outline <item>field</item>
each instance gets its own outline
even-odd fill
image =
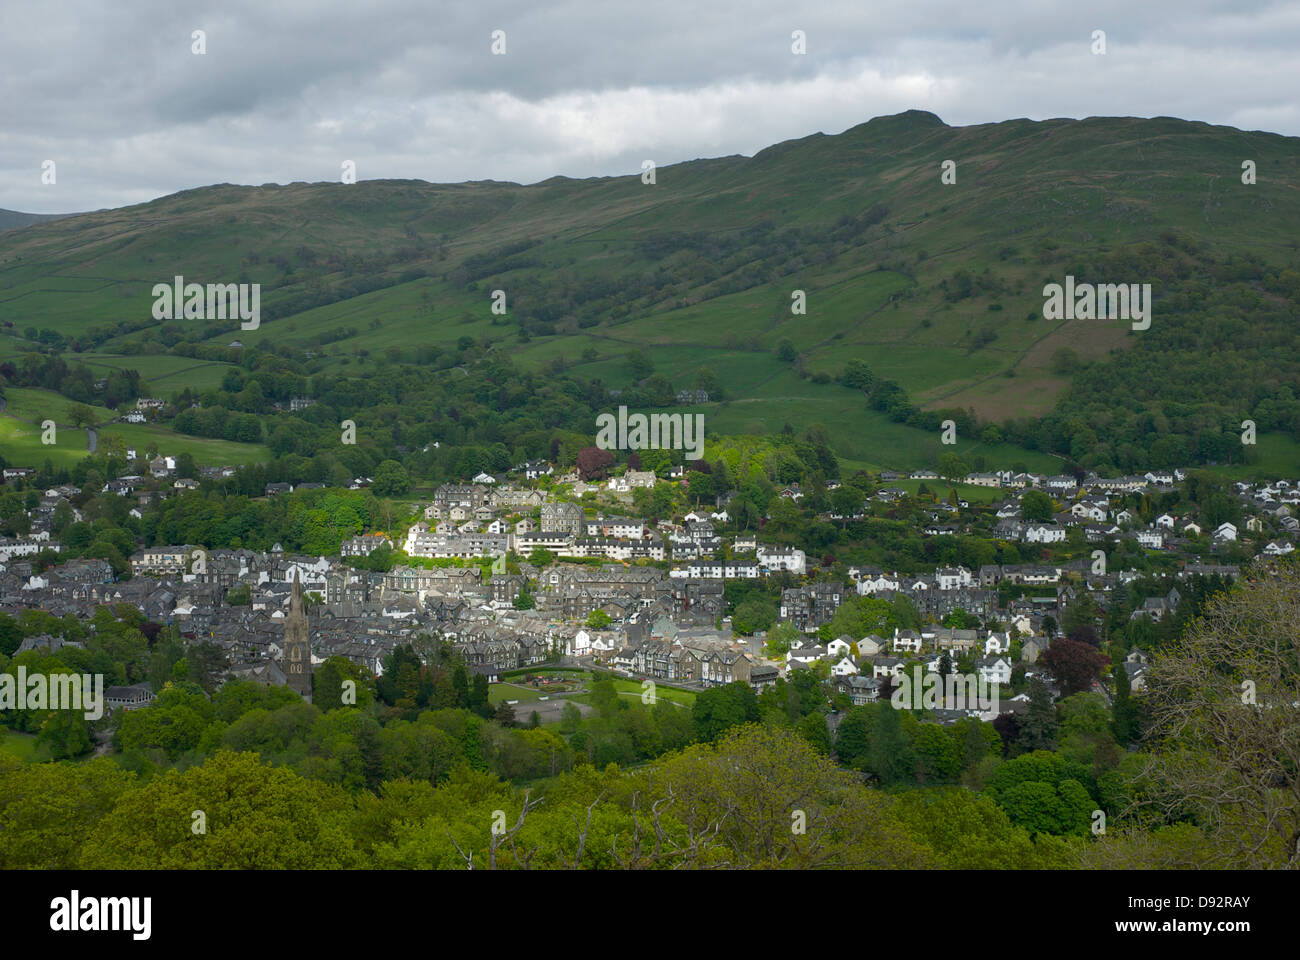
[[[107,436],[120,435],[126,444],[141,453],[155,443],[160,453],[170,457],[189,452],[199,465],[238,465],[264,462],[270,459],[270,452],[264,445],[243,443],[179,434],[164,427],[147,424],[113,424],[100,430],[101,443]]]
[[[1216,465],[1206,469],[1232,481],[1247,480],[1257,477],[1269,479],[1278,478],[1296,479],[1297,475],[1297,466],[1300,462],[1300,444],[1286,435],[1275,433],[1262,433],[1257,436],[1256,459],[1249,464]]]
[[[704,413],[705,434],[759,434],[780,432],[785,424],[818,423],[826,426],[836,452],[853,468],[908,470],[935,463],[942,453],[955,452],[971,464],[976,456],[984,456],[989,466],[1022,464],[1028,470],[1057,473],[1061,462],[1052,456],[1006,444],[990,445],[958,436],[956,445],[942,446],[939,434],[896,423],[881,413],[868,409],[860,393],[835,385],[791,384],[791,388],[810,395],[776,396],[681,408]]]
[[[78,361],[85,364],[100,376],[119,370],[133,369],[139,372],[146,385],[148,395],[168,397],[187,388],[198,392],[218,388],[227,370],[232,368],[231,364],[208,361],[198,361],[191,358],[161,354],[123,355],[86,353],[77,357]]]
[[[41,467],[47,458],[57,466],[70,467],[88,454],[87,431],[70,427],[68,410],[75,402],[50,391],[28,388],[7,387],[5,391],[4,409],[0,416],[0,454],[8,464]],[[134,448],[142,455],[154,443],[163,455],[174,456],[189,452],[199,465],[234,465],[263,462],[271,457],[266,446],[184,435],[158,425],[113,423],[99,428],[99,443],[111,436],[120,436],[128,448]],[[56,425],[53,444],[43,444],[41,422],[51,419]],[[103,423],[117,415],[104,407],[91,406],[96,423]]]
[[[8,416],[38,424],[45,419],[52,419],[60,426],[70,423],[69,408],[75,405],[89,407],[93,412],[96,424],[113,418],[117,415],[107,408],[85,404],[76,404],[71,400],[51,391],[31,388],[6,387],[4,393],[4,413]]]
[[[49,445],[41,444],[42,430],[40,426],[25,422],[0,413],[0,454],[8,465],[19,466],[41,467],[47,459],[57,467],[70,467],[87,455],[87,443],[85,431],[64,428],[56,430],[56,443]]]

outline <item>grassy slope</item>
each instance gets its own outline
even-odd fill
[[[809,372],[834,374],[856,356],[933,407],[967,407],[996,418],[1043,413],[1066,383],[1049,368],[1054,350],[1069,345],[1086,359],[1103,356],[1136,336],[1119,325],[1075,320],[1054,326],[1040,319],[1042,284],[1067,272],[1074,257],[1178,229],[1221,251],[1252,251],[1271,261],[1293,261],[1300,210],[1294,139],[1166,118],[1026,121],[953,128],[928,113],[911,112],[774,146],[750,158],[729,157],[659,168],[653,188],[633,176],[578,181],[556,178],[528,187],[493,182],[449,185],[407,181],[198,189],[137,206],[32,226],[0,235],[0,321],[73,333],[106,321],[149,317],[152,285],[180,273],[189,279],[261,282],[265,308],[302,289],[306,281],[269,263],[274,255],[297,262],[300,248],[369,258],[417,243],[446,243],[445,256],[429,253],[384,269],[385,288],[240,331],[235,324],[213,343],[293,343],[346,326],[357,332],[322,349],[321,368],[342,373],[368,368],[383,351],[489,337],[524,365],[540,365],[564,356],[579,376],[599,376],[612,386],[626,385],[625,355],[643,349],[676,386],[687,386],[706,365],[725,379],[730,402],[707,407],[706,428],[720,433],[822,422],[834,428],[840,454],[855,461],[896,468],[934,460],[935,439],[866,411],[857,393],[796,378],[772,351],[786,337],[805,355]],[[710,282],[584,329],[560,319],[557,335],[516,342],[516,327],[492,324],[487,291],[500,285],[516,305],[555,280],[682,269],[680,258],[648,259],[640,243],[676,231],[727,235],[763,220],[825,232],[845,213],[856,214],[879,202],[889,207],[886,221],[828,259],[724,296]],[[121,339],[82,359],[93,367],[134,366],[163,392],[218,383],[223,367],[170,356],[111,357]],[[541,241],[527,253],[541,263],[488,276],[472,292],[447,277],[464,259],[518,240]],[[937,285],[960,269],[977,275],[987,269],[1001,289],[949,304]],[[1048,470],[1048,459],[1013,449],[984,453]],[[1241,158],[1258,162],[1258,185],[1240,185]],[[789,315],[790,290],[808,293],[808,315]],[[940,183],[940,162],[957,160],[958,184]],[[410,267],[426,268],[432,276],[400,283]],[[977,350],[973,338],[986,329],[996,338]]]

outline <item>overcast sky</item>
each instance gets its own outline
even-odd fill
[[[1041,0],[935,0],[736,3],[729,0],[571,0],[565,3],[401,0],[312,3],[288,0],[78,2],[2,0],[0,25],[0,208],[34,212],[67,212],[126,205],[209,184],[338,180],[342,161],[355,160],[358,179],[415,178],[438,182],[491,179],[531,183],[548,177],[635,174],[645,158],[660,165],[702,157],[753,153],[773,143],[818,132],[837,133],[873,117],[918,107],[958,125],[1028,118],[1169,115],[1297,136],[1300,126],[1300,2],[1125,0],[1087,4]],[[1093,30],[1105,30],[1106,55],[1093,55]],[[42,184],[42,163],[55,160],[56,184]],[[791,53],[794,30],[806,34],[806,55]],[[194,30],[206,31],[206,54],[192,53]],[[505,55],[491,53],[494,30],[505,31]]]

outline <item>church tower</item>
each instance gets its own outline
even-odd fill
[[[288,680],[288,686],[310,703],[312,699],[312,664],[308,622],[303,605],[301,581],[296,577],[292,581],[290,609],[285,622],[285,628],[282,659],[282,668]]]

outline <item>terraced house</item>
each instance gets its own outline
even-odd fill
[[[132,575],[151,575],[167,577],[178,577],[184,573],[192,551],[200,549],[189,545],[173,546],[160,545],[146,548],[131,558]]]
[[[791,621],[798,629],[805,632],[814,630],[829,621],[845,596],[844,585],[839,582],[820,582],[782,590],[779,619]]]
[[[543,504],[540,509],[540,531],[544,533],[564,533],[571,537],[578,537],[582,535],[586,516],[580,506],[569,502]]]

